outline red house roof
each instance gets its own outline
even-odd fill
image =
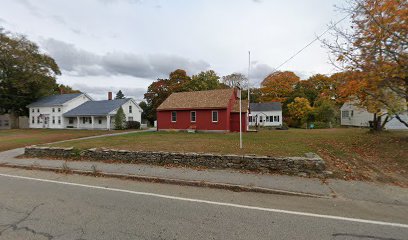
[[[157,111],[167,110],[186,109],[222,109],[227,108],[230,101],[234,93],[234,89],[218,89],[216,90],[199,91],[189,92],[184,92],[174,93],[169,96],[157,109]]]

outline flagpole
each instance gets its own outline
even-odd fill
[[[250,69],[251,61],[250,63],[251,59],[250,61],[251,57],[251,54],[249,50],[248,53],[248,72],[247,79],[248,83],[247,84],[247,89],[248,87],[247,91],[248,97],[247,95],[248,103],[247,110],[246,127],[248,131],[249,129],[249,115],[250,99]]]

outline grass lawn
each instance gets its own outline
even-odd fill
[[[82,137],[97,135],[111,133],[107,131],[97,130],[77,130],[63,129],[59,130],[55,129],[12,129],[10,130],[0,130],[0,151],[3,151],[26,146],[29,145],[39,144],[53,142],[57,141]]]
[[[266,155],[277,156],[300,156],[307,152],[314,152],[320,155],[326,162],[329,170],[333,171],[335,178],[369,180],[394,183],[408,186],[408,132],[385,132],[378,134],[369,133],[367,129],[347,128],[339,128],[337,129],[317,129],[313,130],[293,129],[286,131],[266,130],[255,133],[246,133],[243,137],[243,149],[239,150],[239,134],[234,133],[224,134],[199,133],[193,134],[177,132],[149,132],[110,137],[56,144],[56,146],[73,147],[82,149],[89,148],[109,148],[129,150],[196,152],[232,153]]]

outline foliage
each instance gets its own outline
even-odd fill
[[[141,122],[135,121],[127,121],[126,124],[126,128],[129,129],[140,129],[141,124],[139,123]]]
[[[125,129],[125,125],[126,117],[124,111],[122,107],[120,107],[115,115],[114,119],[114,123],[115,129],[120,130]]]
[[[55,88],[54,89],[54,94],[65,94],[76,93],[80,93],[80,91],[79,90],[75,90],[71,87],[67,85],[61,84],[56,84]]]
[[[345,79],[346,83],[343,87],[344,92],[348,91],[354,93],[353,97],[358,98],[359,104],[370,112],[374,113],[374,122],[381,122],[381,115],[387,113],[392,115],[396,114],[397,119],[408,126],[408,123],[402,120],[398,115],[407,109],[408,91],[408,43],[407,39],[408,33],[407,25],[408,19],[408,2],[399,0],[356,0],[350,2],[350,5],[343,10],[351,15],[351,30],[348,31],[335,27],[333,34],[336,40],[332,42],[325,41],[326,46],[328,46],[335,58],[334,64],[343,71],[350,73],[349,77]],[[379,126],[382,124],[373,124]]]
[[[242,89],[247,87],[248,83],[248,80],[246,76],[240,73],[233,73],[229,75],[227,75],[222,77],[222,82],[227,86],[231,88],[239,87],[243,88]]]
[[[115,99],[124,99],[125,97],[125,96],[120,89],[116,94]]]
[[[27,115],[28,113],[26,106],[41,97],[52,95],[58,87],[56,84],[56,76],[61,74],[58,66],[54,60],[49,56],[41,52],[37,44],[30,41],[25,37],[20,35],[13,35],[4,31],[0,27],[0,112],[11,112],[22,115]]]
[[[336,108],[334,103],[332,101],[323,99],[315,103],[314,110],[315,120],[321,122],[330,123],[334,123],[336,118],[337,113],[340,110]]]
[[[289,113],[292,119],[296,120],[299,122],[306,120],[309,115],[313,110],[313,109],[310,105],[309,99],[296,97],[294,101],[294,102],[291,103],[287,105]]]
[[[220,78],[213,70],[209,70],[207,71],[203,71],[196,75],[192,75],[191,81],[186,82],[183,87],[185,91],[197,91],[210,90],[223,88],[223,85],[219,82]]]
[[[262,97],[261,98],[263,102],[277,101],[278,102],[284,102],[291,93],[293,92],[296,85],[301,79],[294,73],[289,71],[282,72],[278,71],[270,74],[262,81],[261,86]]]
[[[151,116],[154,116],[153,109],[152,111],[152,106],[147,104],[145,101],[141,101],[139,104],[139,105],[143,111],[141,115],[142,121],[143,122],[144,120],[148,121],[152,126],[155,119]]]

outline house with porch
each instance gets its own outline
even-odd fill
[[[62,129],[66,128],[81,129],[114,129],[113,119],[117,111],[121,106],[124,111],[126,117],[126,121],[141,121],[141,116],[142,110],[134,100],[130,98],[122,99],[112,99],[112,94],[110,91],[108,95],[108,100],[96,101],[84,93],[67,94],[55,95],[43,98],[33,103],[28,105],[30,115],[29,118],[29,128],[41,128]]]
[[[186,92],[180,92],[171,94],[157,109],[157,131],[170,130],[193,130],[209,132],[235,132],[239,131],[240,114],[239,113],[239,100],[236,89],[219,89],[215,90],[200,91]],[[242,110],[241,115],[242,131],[246,131],[246,127],[247,101],[242,101]]]
[[[248,120],[249,124],[249,126],[257,126],[274,127],[278,127],[282,126],[282,104],[279,102],[268,102],[264,103],[250,103],[250,111]]]

